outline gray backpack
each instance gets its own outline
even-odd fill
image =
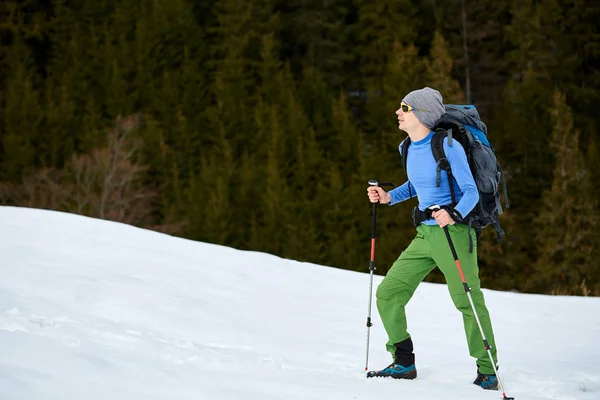
[[[452,171],[443,149],[443,138],[448,136],[448,145],[452,146],[453,141],[457,140],[464,148],[470,168],[479,192],[479,201],[470,214],[464,218],[465,222],[475,229],[478,239],[482,229],[490,225],[494,225],[499,242],[504,237],[504,232],[499,223],[499,217],[503,212],[500,200],[500,187],[502,183],[506,208],[509,208],[506,184],[503,172],[498,162],[493,148],[487,138],[487,127],[481,120],[476,107],[472,105],[445,105],[446,111],[431,130],[435,132],[431,141],[432,150],[437,166],[437,175],[436,186],[440,188],[440,171],[445,170],[448,175],[453,205],[457,203],[454,191]],[[410,139],[408,137],[402,144],[401,153],[405,170],[406,166]]]

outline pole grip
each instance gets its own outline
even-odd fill
[[[376,237],[376,225],[377,205],[379,203],[373,203],[372,210],[372,236],[371,234],[373,248],[374,246],[374,240]],[[377,180],[369,180],[368,183],[371,186],[376,187],[374,186],[379,186],[379,184]],[[372,260],[370,261],[373,261],[373,257]]]

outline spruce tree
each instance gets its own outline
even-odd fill
[[[23,174],[29,173],[32,169],[42,164],[40,155],[42,146],[49,138],[41,135],[40,129],[43,125],[44,113],[43,96],[39,89],[43,82],[37,66],[34,46],[39,44],[47,28],[43,12],[36,10],[28,10],[27,5],[20,2],[1,2],[0,8],[0,179],[15,183],[20,181]]]
[[[598,200],[591,190],[590,172],[586,169],[585,158],[579,147],[580,132],[574,127],[573,114],[566,102],[565,96],[557,91],[554,97],[552,112],[554,127],[551,144],[556,156],[554,175],[551,188],[543,193],[539,215],[535,221],[537,229],[538,258],[535,267],[535,271],[528,284],[532,289],[546,292],[569,293],[577,292],[583,283],[594,287],[598,282],[599,274],[598,262],[595,258],[598,246],[596,228],[598,221],[597,211]]]
[[[434,13],[434,20],[432,24],[448,43],[448,50],[453,62],[452,76],[459,81],[465,94],[464,101],[475,104],[484,118],[489,119],[494,107],[502,100],[498,96],[507,80],[506,60],[504,54],[509,48],[503,29],[510,22],[510,1],[482,0],[453,0],[433,1]]]
[[[39,93],[35,87],[36,76],[25,63],[15,62],[10,78],[6,83],[3,92],[5,97],[1,111],[2,128],[2,162],[0,170],[0,179],[16,182],[20,180],[22,174],[28,172],[34,167],[40,165],[39,159],[35,156],[42,139],[40,132],[40,127],[43,123],[43,104]]]
[[[289,61],[295,76],[301,76],[304,70],[308,68],[315,68],[321,72],[329,86],[334,92],[344,88],[356,88],[359,73],[354,67],[357,60],[357,51],[354,45],[357,32],[356,25],[357,14],[351,1],[343,0],[326,1],[311,0],[300,2],[288,2],[280,1],[277,8],[281,13],[282,26],[281,33],[282,43],[281,54],[284,60]]]
[[[442,95],[445,104],[460,103],[465,101],[463,92],[458,81],[452,77],[453,65],[453,61],[449,53],[448,43],[439,32],[435,32],[429,55],[425,61],[426,81],[427,86],[437,89]]]
[[[397,57],[397,52],[414,43],[418,36],[417,24],[418,20],[415,17],[418,11],[410,0],[384,0],[375,2],[369,1],[357,1],[359,17],[358,26],[359,60],[363,78],[363,84],[379,90],[388,77],[388,71],[386,67],[390,64],[390,58]]]

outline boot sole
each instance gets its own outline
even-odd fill
[[[411,380],[417,378],[417,373],[416,368],[415,370],[411,371],[405,375],[379,375],[375,374],[371,375],[367,374],[367,378],[387,378],[400,379],[404,379]]]

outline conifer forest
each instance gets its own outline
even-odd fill
[[[132,0],[5,0],[0,3],[0,205],[56,210],[126,223],[180,237],[361,272],[369,272],[372,208],[366,194],[369,178],[400,185],[407,180],[397,146],[407,135],[399,130],[395,111],[407,92],[427,86],[440,90],[445,103],[476,104],[505,175],[510,206],[499,219],[507,236],[498,244],[493,226],[485,229],[477,246],[483,288],[560,295],[600,296],[600,148],[600,2],[591,0]],[[416,234],[410,217],[415,198],[394,206],[378,205],[376,273],[384,274]],[[443,274],[433,271],[426,281],[443,283]]]

